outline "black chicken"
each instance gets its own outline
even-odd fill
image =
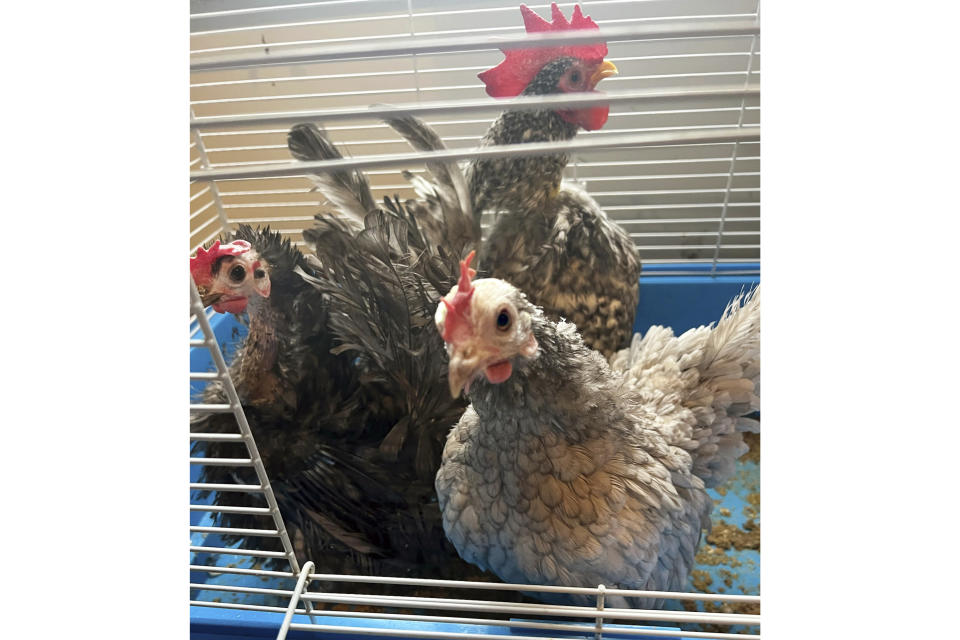
[[[320,294],[294,271],[315,272],[302,254],[278,233],[242,226],[235,232],[231,245],[249,249],[241,253],[222,254],[223,245],[215,244],[210,252],[200,251],[190,266],[205,303],[215,303],[215,309],[237,313],[248,310],[250,331],[232,359],[230,372],[248,420],[260,445],[261,456],[299,555],[330,547],[354,551],[352,561],[388,545],[379,527],[380,509],[394,511],[402,498],[394,495],[378,468],[341,443],[375,440],[385,421],[377,390],[362,384],[349,356],[332,354],[336,339],[328,329],[329,311]],[[219,466],[203,466],[200,482],[250,484],[256,481],[252,471]],[[192,417],[192,432],[237,432],[233,414],[202,414]],[[242,445],[229,442],[199,442],[194,451],[210,458],[242,458]],[[226,491],[215,494],[215,505],[231,507],[265,506],[260,495]],[[262,528],[262,520],[244,514],[220,513],[217,524],[233,528]],[[265,295],[244,297],[243,280],[253,281],[258,270],[269,283]],[[227,402],[221,383],[214,381],[203,391],[204,403]],[[365,510],[353,509],[348,496],[368,495],[370,499]],[[238,539],[226,536],[228,543]],[[202,259],[213,253],[213,260]]]

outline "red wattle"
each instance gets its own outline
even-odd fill
[[[565,110],[559,112],[562,118],[569,122],[576,124],[589,131],[597,130],[603,127],[607,121],[609,114],[609,105],[597,105],[597,106],[576,110]]]
[[[238,314],[244,311],[248,303],[247,298],[236,298],[223,302],[219,302],[213,305],[214,310],[219,313],[229,313]]]
[[[512,373],[512,366],[510,362],[506,360],[493,364],[487,367],[484,372],[486,377],[489,382],[494,384],[501,383],[507,380]]]

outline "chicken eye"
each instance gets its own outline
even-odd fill
[[[237,264],[232,267],[229,272],[229,276],[232,281],[237,282],[241,282],[245,279],[246,273],[245,268],[241,265]]]
[[[499,311],[496,319],[497,329],[501,331],[505,331],[509,329],[511,322],[510,314],[505,308]]]
[[[574,69],[570,76],[570,82],[575,85],[580,83],[582,78],[581,73],[578,69]]]

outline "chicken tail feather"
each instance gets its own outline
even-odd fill
[[[744,417],[759,409],[760,357],[760,286],[740,294],[728,304],[721,318],[716,324],[692,329],[677,337],[668,327],[652,326],[645,335],[636,334],[630,347],[619,352],[612,358],[611,367],[625,372],[624,383],[638,392],[662,413],[676,412],[678,420],[663,421],[671,430],[665,434],[669,443],[687,451],[692,456],[694,473],[702,479],[707,487],[718,486],[733,474],[736,460],[748,450],[741,434],[745,431],[759,432],[759,422]]]
[[[389,459],[408,458],[414,462],[418,476],[431,478],[437,467],[443,437],[462,412],[465,405],[449,398],[443,342],[433,324],[433,316],[441,294],[453,286],[459,258],[427,243],[413,220],[396,200],[386,200],[380,211],[367,215],[364,229],[357,233],[334,220],[319,220],[314,228],[304,232],[304,237],[316,248],[314,267],[322,271],[319,278],[300,276],[324,295],[329,311],[328,326],[341,350],[350,353],[363,377],[378,381],[406,404],[402,412],[406,417],[395,425],[378,445],[379,454]]]
[[[414,212],[422,220],[427,217],[427,228],[436,227],[442,231],[443,237],[434,239],[458,250],[470,243],[477,243],[480,239],[479,218],[474,219],[469,188],[463,172],[456,161],[427,162],[426,166],[431,182],[407,172],[403,174],[428,206],[415,208]],[[417,118],[406,115],[385,116],[382,120],[403,137],[415,150],[428,152],[446,150],[440,137],[430,126]]]
[[[311,173],[310,178],[316,185],[318,191],[341,213],[349,218],[355,226],[362,228],[365,216],[376,209],[376,204],[371,192],[368,180],[362,172],[354,170],[334,170],[336,171]],[[342,155],[335,145],[326,137],[324,132],[312,123],[294,125],[288,133],[287,141],[290,154],[298,160],[305,162],[342,159]]]

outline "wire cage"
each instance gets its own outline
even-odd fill
[[[633,238],[644,264],[635,330],[666,323],[678,331],[717,320],[726,302],[744,286],[759,282],[759,0],[599,0],[579,3],[598,23],[620,75],[605,80],[604,94],[514,99],[510,108],[609,102],[608,125],[565,143],[530,144],[479,150],[476,145],[504,104],[487,97],[475,75],[501,61],[500,47],[530,42],[519,21],[518,3],[501,0],[345,0],[291,2],[280,0],[192,0],[191,5],[190,253],[240,224],[272,227],[302,247],[302,230],[310,225],[321,203],[304,169],[362,167],[376,196],[415,197],[401,170],[423,173],[424,158],[377,118],[387,110],[418,115],[437,130],[449,150],[433,157],[462,160],[485,154],[528,154],[563,148],[571,152],[564,178],[579,183]],[[236,433],[190,433],[191,442],[234,441],[246,453],[236,458],[191,458],[191,619],[195,637],[253,636],[260,637],[470,637],[759,637],[759,441],[755,441],[732,482],[713,491],[716,538],[704,542],[688,593],[650,594],[670,599],[663,610],[612,609],[603,605],[609,595],[639,595],[591,584],[576,589],[367,576],[331,576],[309,559],[296,556],[226,364],[246,328],[234,318],[204,309],[191,281],[191,394],[194,399],[210,380],[221,381],[230,402],[213,405],[194,402],[190,411],[233,413]],[[288,127],[301,122],[319,122],[349,158],[312,164],[294,163],[285,145]],[[262,506],[245,510],[263,520],[262,528],[230,531],[216,525],[215,515],[230,508],[212,506],[200,491],[246,491],[262,496]],[[351,585],[356,583],[452,587],[477,593],[471,599],[351,594]],[[591,595],[595,607],[551,606],[502,600],[500,593],[552,590]],[[257,484],[205,485],[197,482],[200,467],[213,464],[253,470]],[[220,539],[226,533],[263,539],[261,549],[238,549]],[[285,560],[287,570],[264,570],[259,563],[266,558]],[[559,36],[563,42],[585,42],[598,36],[573,32]],[[309,589],[316,581],[337,582],[337,593]],[[550,4],[528,5],[544,16]]]

